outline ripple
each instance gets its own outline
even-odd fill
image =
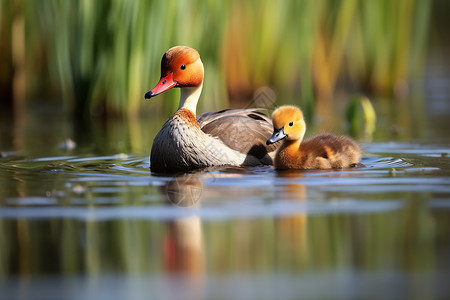
[[[5,207],[0,210],[0,217],[10,218],[24,216],[32,218],[67,218],[99,219],[118,218],[173,219],[181,216],[194,214],[206,219],[225,218],[255,218],[294,214],[305,214],[366,213],[398,209],[402,207],[402,193],[427,193],[444,197],[450,193],[449,165],[448,158],[439,159],[427,157],[425,153],[442,152],[442,148],[434,149],[413,144],[389,143],[366,144],[366,155],[362,158],[363,167],[340,170],[295,170],[287,172],[277,172],[272,166],[264,166],[245,168],[229,168],[199,172],[177,177],[167,176],[155,176],[150,173],[148,155],[119,154],[89,157],[67,155],[1,162],[0,179],[6,182],[29,182],[33,185],[14,187],[3,195]],[[167,202],[168,190],[175,196],[183,198],[185,193],[200,189],[201,202],[197,209],[177,210]],[[310,201],[286,201],[285,195],[292,197],[305,197]],[[74,207],[57,207],[62,200]],[[23,197],[11,197],[19,188]],[[21,205],[20,210],[16,210],[12,205]],[[399,199],[390,199],[395,192]],[[338,199],[331,203],[329,199]]]
[[[192,275],[172,272],[161,273],[110,273],[106,272],[97,274],[94,279],[90,276],[86,276],[74,274],[70,276],[70,280],[65,277],[52,275],[40,276],[30,276],[27,280],[25,289],[22,277],[10,276],[0,281],[0,287],[6,299],[31,299],[38,295],[40,299],[81,299],[85,300],[96,299],[146,299],[141,295],[152,295],[151,299],[278,299],[293,300],[302,298],[303,299],[407,299],[411,297],[411,286],[417,291],[425,291],[424,295],[431,299],[448,299],[450,295],[447,283],[450,273],[446,268],[440,271],[431,270],[407,271],[400,268],[378,268],[374,270],[367,270],[360,268],[324,268],[313,271],[307,270],[303,272],[288,272],[282,268],[275,270],[266,270],[262,272],[243,272],[223,270],[217,273],[211,272],[204,276],[202,284],[203,289],[201,294],[183,287],[192,282]],[[385,295],[388,290],[390,295]]]
[[[32,206],[46,206],[58,204],[55,198],[49,197],[19,197],[17,198],[7,198],[5,202],[9,205]]]
[[[439,155],[446,154],[450,153],[450,148],[442,148],[441,146],[427,145],[410,143],[388,142],[385,143],[372,143],[364,145],[366,152],[373,153],[387,153],[404,154],[429,155],[434,156]]]
[[[44,207],[25,207],[17,208],[5,207],[0,210],[0,218],[23,218],[38,219],[61,218],[72,218],[86,220],[94,220],[99,221],[121,219],[170,220],[190,216],[198,216],[205,220],[210,220],[273,217],[296,215],[300,214],[315,215],[344,214],[368,214],[385,212],[397,210],[403,207],[403,203],[399,200],[367,201],[360,201],[356,199],[345,199],[341,201],[321,202],[309,201],[311,202],[279,201],[274,201],[268,204],[262,204],[258,201],[249,206],[245,210],[243,205],[232,205],[204,206],[193,208],[184,208],[166,205],[105,207]],[[94,202],[98,204],[109,204],[113,202],[120,203],[120,198],[115,199],[98,197]],[[82,199],[76,199],[75,204],[84,204]]]

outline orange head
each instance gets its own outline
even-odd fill
[[[290,141],[298,140],[302,140],[304,136],[306,130],[306,126],[303,115],[302,111],[298,107],[289,105],[285,105],[280,107],[273,112],[272,116],[272,120],[274,128],[274,132],[272,136],[267,140],[267,144],[271,144],[283,139],[292,140]]]
[[[157,95],[174,87],[190,87],[199,86],[203,83],[204,69],[199,53],[195,49],[185,46],[175,46],[166,51],[161,60],[161,78],[157,85],[151,90],[145,94],[145,99],[148,99]]]

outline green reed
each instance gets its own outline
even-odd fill
[[[332,0],[304,1],[285,0],[280,2],[264,1],[129,1],[114,0],[86,1],[44,1],[17,0],[0,2],[0,31],[2,38],[0,53],[6,53],[5,61],[9,62],[0,67],[1,74],[7,73],[12,76],[2,76],[2,88],[5,81],[14,86],[16,64],[25,65],[27,99],[53,95],[62,98],[67,108],[85,114],[103,113],[135,116],[142,110],[150,111],[149,105],[144,106],[143,95],[159,80],[159,65],[162,54],[172,46],[180,44],[192,46],[200,51],[205,66],[206,74],[204,96],[209,101],[200,101],[201,109],[215,109],[228,106],[228,99],[233,106],[247,106],[254,91],[262,86],[270,86],[278,92],[279,98],[293,99],[307,111],[312,111],[317,105],[329,103],[336,91],[376,93],[386,95],[404,95],[408,89],[408,83],[415,76],[420,75],[424,62],[430,16],[430,1],[406,0],[348,1]],[[24,18],[24,55],[15,59],[10,67],[13,54],[8,54],[13,37],[10,25],[18,18]],[[167,101],[154,101],[151,109],[166,107],[172,109],[176,106],[177,92],[161,96]]]

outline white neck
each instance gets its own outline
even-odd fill
[[[179,105],[178,109],[184,108],[188,109],[194,113],[195,116],[196,112],[196,107],[202,90],[203,82],[202,84],[196,87],[182,87],[181,89]]]

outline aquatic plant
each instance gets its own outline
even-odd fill
[[[159,64],[162,53],[173,45],[186,44],[199,50],[206,66],[206,81],[204,95],[210,101],[201,101],[200,105],[207,109],[229,106],[225,101],[229,98],[232,106],[246,106],[255,90],[262,86],[271,86],[282,96],[288,95],[303,107],[308,116],[316,106],[328,104],[337,90],[401,95],[407,92],[409,81],[422,71],[430,17],[430,1],[401,0],[397,1],[380,0],[376,1],[335,0],[302,1],[286,0],[277,2],[269,1],[173,1],[61,1],[51,0],[43,2],[24,0],[0,1],[0,32],[2,39],[0,49],[5,61],[0,67],[1,94],[18,98],[35,98],[62,98],[67,109],[86,115],[97,113],[136,116],[142,108],[144,93],[154,85],[159,76]],[[163,96],[169,101],[157,101],[151,108],[174,107],[178,99],[174,92]]]

